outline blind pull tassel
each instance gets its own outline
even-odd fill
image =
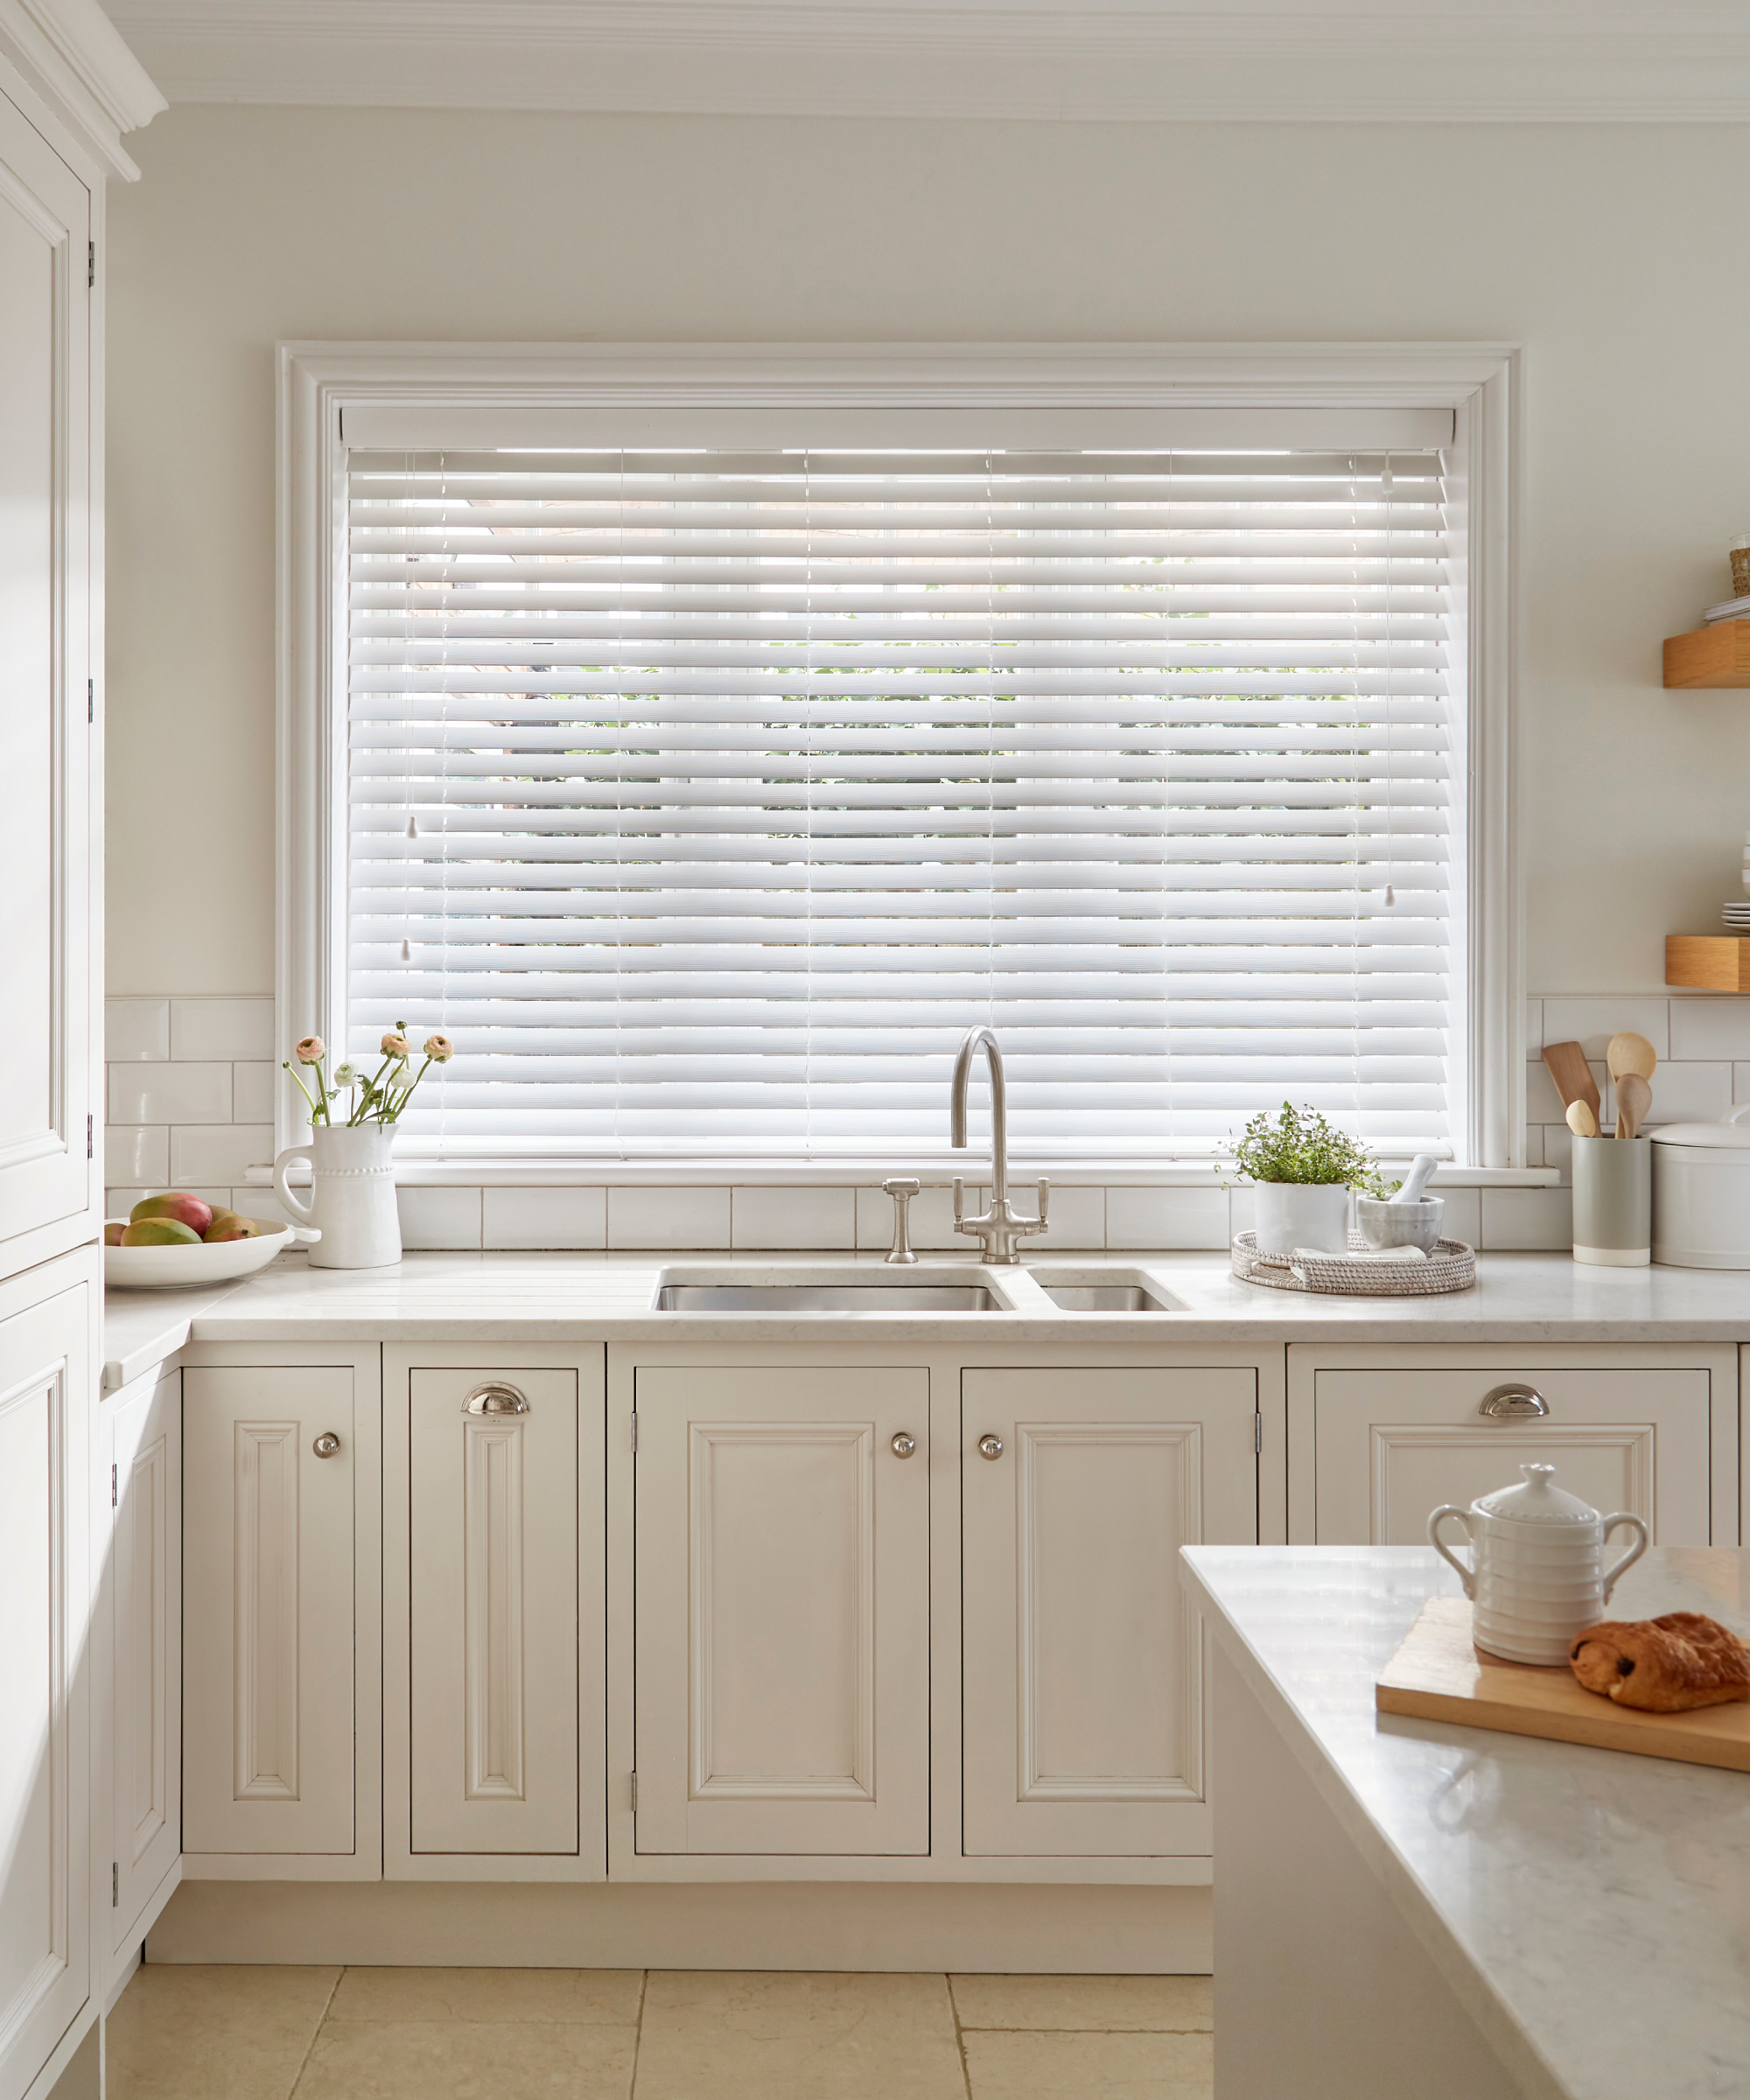
[[[410,839],[416,839],[419,836],[416,818],[410,814],[407,822],[404,836]]]
[[[410,941],[404,938],[401,945],[401,959],[404,963],[412,961],[412,953]]]
[[[1387,884],[1384,893],[1384,901],[1387,907],[1392,907],[1395,904],[1395,892],[1392,885]]]

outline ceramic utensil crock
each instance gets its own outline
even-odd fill
[[[356,1126],[316,1125],[308,1141],[279,1153],[274,1166],[275,1191],[288,1214],[300,1223],[319,1228],[321,1238],[310,1250],[311,1265],[349,1270],[388,1265],[400,1262],[402,1250],[391,1153],[396,1126],[372,1123]],[[310,1162],[312,1173],[311,1200],[307,1205],[288,1186],[287,1167],[298,1159]]]
[[[1649,1544],[1648,1528],[1639,1516],[1622,1511],[1604,1517],[1580,1499],[1553,1487],[1553,1466],[1528,1462],[1520,1466],[1524,1482],[1480,1497],[1466,1509],[1446,1504],[1430,1515],[1427,1535],[1438,1552],[1456,1570],[1473,1606],[1475,1645],[1506,1660],[1552,1666],[1564,1662],[1576,1635],[1600,1621],[1616,1582]],[[1471,1547],[1471,1565],[1465,1565],[1438,1535],[1449,1518],[1465,1526]],[[1605,1539],[1620,1526],[1635,1533],[1634,1544],[1606,1569],[1602,1566]]]

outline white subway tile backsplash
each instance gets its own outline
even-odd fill
[[[242,1184],[247,1168],[272,1160],[273,1132],[271,1126],[234,1124],[213,1125],[181,1124],[172,1130],[171,1175],[180,1185],[200,1181],[233,1185]]]
[[[233,1119],[239,1122],[273,1124],[276,1114],[276,1082],[279,1069],[270,1062],[245,1061],[232,1064]]]
[[[1558,1168],[1564,1184],[1571,1184],[1573,1136],[1565,1125],[1551,1124],[1541,1127],[1537,1133],[1541,1138],[1543,1164]]]
[[[488,1186],[483,1190],[483,1245],[489,1249],[600,1250],[606,1246],[606,1192],[604,1187]]]
[[[1635,1031],[1648,1037],[1662,1060],[1670,1054],[1669,1014],[1672,1002],[1663,998],[1616,996],[1592,998],[1545,997],[1543,1000],[1543,1045],[1578,1040],[1588,1060],[1602,1060],[1612,1035],[1622,1031]]]
[[[113,1061],[163,1060],[170,1056],[170,1001],[166,998],[120,998],[105,1000],[105,1060]]]
[[[174,998],[171,1003],[171,1057],[179,1060],[273,1060],[276,1055],[274,1001],[265,998]]]
[[[1106,1191],[1106,1244],[1113,1250],[1222,1249],[1229,1244],[1228,1192],[1220,1187],[1169,1187],[1115,1185]]]
[[[1729,1063],[1675,1062],[1662,1063],[1652,1078],[1652,1104],[1646,1119],[1648,1127],[1683,1121],[1714,1121],[1723,1115],[1732,1103],[1732,1070]],[[1614,1118],[1614,1094],[1609,1107]]]
[[[267,1223],[303,1222],[291,1219],[271,1187],[256,1185],[233,1187],[227,1199],[229,1207],[240,1214]]]
[[[1673,1060],[1698,1060],[1750,1058],[1750,998],[1717,996],[1671,1000],[1670,1004],[1670,1055]]]
[[[732,1193],[732,1243],[736,1249],[770,1250],[791,1249],[851,1250],[856,1244],[856,1200],[853,1188],[750,1185],[735,1187]]]
[[[908,1229],[911,1246],[919,1251],[968,1250],[976,1242],[953,1231],[951,1191],[948,1186],[927,1186],[908,1205]],[[893,1232],[893,1202],[878,1186],[860,1187],[856,1192],[857,1246],[863,1250],[885,1250],[892,1246]],[[986,1208],[987,1194],[975,1184],[966,1189],[965,1206],[970,1215]]]
[[[1526,1113],[1528,1127],[1561,1120],[1564,1113],[1564,1104],[1546,1067],[1540,1058],[1528,1063],[1526,1081]]]
[[[607,1193],[608,1245],[613,1249],[643,1250],[727,1249],[731,1246],[732,1192],[728,1186],[626,1186],[611,1187]]]
[[[1442,1188],[1436,1185],[1430,1193],[1440,1195],[1445,1202],[1440,1228],[1442,1236],[1464,1242],[1475,1249],[1480,1242],[1481,1231],[1480,1191],[1475,1188]]]
[[[415,1250],[474,1250],[481,1246],[482,1222],[482,1190],[475,1186],[402,1186],[396,1191],[402,1238],[404,1249]]]
[[[1481,1191],[1481,1246],[1490,1250],[1563,1250],[1572,1246],[1572,1188],[1486,1188]]]
[[[105,1180],[119,1185],[165,1188],[169,1175],[169,1130],[164,1126],[110,1124],[103,1133]]]
[[[108,1070],[108,1116],[116,1124],[229,1124],[234,1115],[231,1064],[209,1062],[113,1064]]]

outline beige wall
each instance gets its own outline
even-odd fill
[[[1750,694],[1665,695],[1657,645],[1727,591],[1725,540],[1750,528],[1750,276],[1742,250],[1750,136],[1740,127],[1288,127],[967,124],[185,108],[130,140],[145,179],[113,195],[109,266],[109,970],[112,992],[258,994],[273,987],[273,345],[276,339],[1511,339],[1527,346],[1520,708],[1529,988],[1540,993],[1657,989],[1666,929],[1706,928],[1733,888],[1750,807]]]

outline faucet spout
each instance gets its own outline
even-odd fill
[[[983,1025],[969,1031],[960,1045],[952,1077],[950,1100],[950,1143],[952,1149],[964,1149],[968,1144],[967,1095],[973,1065],[980,1050],[984,1051],[990,1077],[992,1117],[991,1200],[986,1214],[969,1220],[962,1215],[963,1192],[961,1179],[955,1180],[955,1230],[980,1238],[986,1260],[994,1264],[1017,1264],[1020,1238],[1047,1230],[1048,1183],[1042,1178],[1038,1184],[1040,1211],[1032,1219],[1017,1214],[1009,1200],[1005,1086],[1001,1053],[993,1030]]]

